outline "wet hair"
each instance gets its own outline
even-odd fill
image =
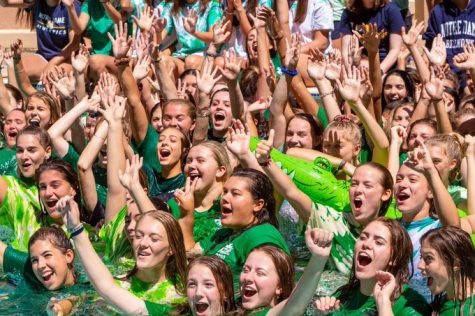
[[[16,137],[16,143],[18,143],[19,138],[24,135],[32,135],[38,137],[41,146],[45,149],[52,146],[51,145],[51,141],[50,137],[48,133],[45,129],[35,126],[31,125],[27,125],[20,131],[18,133]]]
[[[355,171],[363,166],[367,166],[373,169],[377,170],[381,177],[380,179],[377,179],[380,185],[383,187],[384,191],[390,190],[392,195],[393,190],[394,186],[394,181],[392,176],[390,172],[387,168],[380,164],[375,162],[369,162],[362,164],[358,165],[355,169]],[[390,197],[387,201],[383,201],[378,212],[378,217],[385,216],[388,209],[391,204],[392,200]]]
[[[154,113],[159,109],[163,110],[162,109],[162,107],[160,102],[158,102],[158,103],[154,105],[150,112],[150,121],[152,118]]]
[[[257,92],[257,80],[258,82],[260,72],[258,67],[254,65],[250,65],[249,67],[245,68],[242,73],[239,86],[244,99],[249,102],[253,101],[255,96]]]
[[[197,77],[197,70],[195,69],[186,69],[179,77],[179,79],[183,80],[185,77],[190,75],[193,76]]]
[[[402,292],[403,285],[408,283],[409,280],[412,276],[410,272],[413,271],[413,262],[412,260],[413,248],[411,240],[405,228],[396,220],[380,217],[369,223],[377,222],[382,223],[389,231],[392,239],[387,242],[391,249],[387,267],[383,270],[391,273],[395,277],[396,283],[396,288],[391,297],[391,301],[395,301],[400,296]],[[337,292],[341,293],[339,297],[340,301],[344,304],[360,287],[360,281],[356,277],[356,271],[355,264],[357,255],[355,252],[348,283],[339,288]],[[409,263],[411,266],[411,270],[409,268]]]
[[[180,136],[181,146],[181,152],[182,150],[181,158],[182,164],[184,164],[186,160],[186,157],[191,147],[191,142],[189,137],[182,132],[179,128],[171,127],[166,127],[159,133],[163,133],[166,130],[170,129],[174,129],[174,130],[179,132]],[[157,144],[157,148],[158,150],[158,145],[159,141]]]
[[[312,115],[307,113],[296,113],[287,123],[287,130],[290,123],[291,121],[295,119],[300,119],[305,121],[309,123],[311,131],[312,139],[313,140],[317,139],[315,138],[320,138],[320,142],[312,149],[321,149],[322,138],[323,136],[324,131],[324,127],[322,123],[319,119]]]
[[[229,157],[225,148],[221,143],[214,141],[205,141],[193,147],[195,147],[202,146],[210,150],[213,154],[213,158],[217,163],[219,167],[224,166],[226,170],[225,174],[223,178],[223,181],[227,180],[231,172],[231,167]]]
[[[450,226],[430,230],[423,235],[420,240],[421,245],[426,242],[434,249],[442,260],[447,270],[455,292],[455,297],[456,305],[460,305],[460,310],[459,315],[463,315],[464,307],[464,301],[467,296],[472,296],[475,291],[474,285],[475,281],[475,249],[469,234],[459,228]],[[432,307],[434,311],[440,311],[443,303],[446,300],[445,293],[440,293],[433,298]],[[470,300],[470,312],[466,315],[472,315],[475,313],[474,300],[472,297]],[[466,292],[468,286],[471,292]],[[453,269],[458,265],[458,269]]]
[[[49,94],[45,92],[39,91],[38,91],[29,96],[26,100],[25,107],[26,110],[32,99],[35,98],[42,100],[49,108],[50,112],[50,121],[48,122],[48,126],[50,126],[56,122],[60,117],[60,105],[58,105],[55,99]]]
[[[454,114],[452,117],[453,126],[456,127],[461,119],[464,118],[475,118],[475,109],[469,108],[463,108],[454,113]]]
[[[223,92],[227,92],[229,95],[229,88],[225,87],[221,88],[213,92],[210,99],[210,105],[213,102],[214,98],[215,97],[217,93]]]
[[[276,216],[276,202],[275,202],[273,186],[268,177],[263,173],[254,169],[246,168],[235,170],[231,175],[231,177],[238,177],[246,179],[248,185],[248,189],[252,196],[254,201],[263,200],[264,204],[261,210],[255,214],[258,223],[252,226],[269,223],[278,228],[278,222]]]
[[[360,14],[368,10],[364,8],[362,1],[363,0],[346,0],[346,8],[351,12],[358,14]],[[374,5],[372,10],[376,11],[383,7],[383,6],[390,1],[386,0],[374,0]]]
[[[9,92],[10,92],[12,96],[17,102],[24,101],[23,96],[20,90],[11,84],[7,83],[6,82],[5,87]]]
[[[44,172],[52,170],[57,172],[61,174],[64,180],[75,190],[76,194],[74,197],[75,202],[80,206],[81,220],[87,221],[86,216],[84,212],[81,207],[82,203],[80,186],[79,184],[78,177],[73,167],[68,163],[64,161],[56,159],[51,160],[41,164],[36,172],[36,178],[39,182],[40,177]],[[47,213],[42,202],[39,197],[40,205],[43,215],[47,215]],[[46,218],[43,218],[42,221],[45,226],[46,224]],[[38,195],[40,191],[38,182]]]
[[[382,85],[383,89],[382,93],[384,94],[384,88],[387,81],[390,76],[397,76],[401,78],[404,82],[407,94],[406,93],[406,97],[410,97],[413,101],[415,98],[415,85],[413,81],[411,76],[405,71],[397,69],[393,69],[388,72],[383,80],[383,81]],[[387,104],[384,95],[383,96],[381,100],[382,100],[382,106],[383,110],[386,108]]]
[[[444,134],[438,134],[428,138],[425,142],[426,147],[432,146],[436,146],[444,149],[445,154],[450,161],[455,159],[456,163],[454,168],[450,171],[449,178],[449,182],[452,183],[456,180],[456,178],[459,173],[463,156],[462,149],[462,145],[456,136]]]
[[[436,134],[437,134],[437,124],[434,120],[426,118],[421,118],[423,119],[419,119],[413,122],[409,125],[407,130],[408,140],[409,140],[411,133],[415,126],[420,125],[425,125],[433,129]]]
[[[222,311],[221,311],[223,315],[227,314],[235,310],[236,306],[234,298],[233,278],[233,274],[229,266],[225,261],[220,258],[216,256],[202,256],[194,259],[187,267],[186,276],[186,284],[188,284],[189,273],[192,268],[196,266],[201,265],[209,269],[213,275],[216,282],[217,287],[220,294],[220,302],[222,307]]]
[[[186,267],[187,261],[183,234],[179,224],[171,214],[166,212],[154,210],[141,214],[137,220],[136,227],[138,227],[139,223],[144,220],[150,223],[150,219],[156,220],[162,224],[166,232],[170,250],[172,254],[168,259],[166,265],[166,276],[173,284],[177,292],[184,293],[184,287],[183,282],[186,278]],[[135,267],[128,275],[128,277],[136,273],[138,269]]]
[[[30,249],[36,241],[47,241],[51,243],[53,247],[59,250],[62,254],[66,254],[67,250],[71,250],[74,256],[74,250],[73,246],[68,237],[62,229],[56,226],[51,226],[49,227],[42,227],[37,230],[30,238],[28,242],[28,250],[30,255]],[[75,283],[79,275],[74,267],[73,262],[72,262],[67,266],[73,272]]]
[[[196,111],[195,107],[189,100],[181,99],[171,99],[164,103],[162,107],[162,113],[165,113],[166,109],[168,106],[181,105],[186,107],[188,112],[188,114],[194,121],[196,118]]]
[[[278,297],[277,304],[291,296],[294,286],[294,282],[295,272],[294,264],[292,258],[284,251],[280,248],[274,245],[268,244],[254,248],[251,253],[254,252],[259,251],[264,253],[271,258],[276,270],[279,280],[278,286],[282,287],[282,292]]]

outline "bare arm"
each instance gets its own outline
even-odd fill
[[[11,49],[14,53],[13,59],[14,61],[16,78],[20,89],[24,94],[28,96],[33,94],[38,91],[32,86],[27,74],[25,70],[22,62],[21,57],[23,46],[22,40],[17,40],[13,45],[12,43]]]
[[[395,63],[396,63],[398,55],[399,55],[402,43],[402,38],[400,33],[391,33],[389,36],[390,48],[389,52],[381,63],[381,68],[384,72],[385,73],[390,70]]]

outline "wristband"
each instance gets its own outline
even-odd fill
[[[84,227],[81,223],[81,227],[77,230],[70,234],[70,237],[71,239],[81,234],[84,231]]]
[[[79,224],[75,227],[71,229],[69,228],[67,228],[68,233],[71,235],[80,230],[84,228],[82,223]]]
[[[347,162],[345,160],[341,160],[341,161],[336,171],[338,172],[339,171],[343,169]]]
[[[327,96],[334,94],[334,90],[331,90],[331,91],[321,94],[320,97],[321,99]]]
[[[287,67],[282,66],[281,68],[282,72],[288,75],[293,77],[297,75],[298,75],[298,71],[297,70],[291,71],[286,68]]]
[[[215,53],[209,53],[207,50],[205,54],[207,57],[211,57],[215,58],[219,56],[218,55],[215,51]]]

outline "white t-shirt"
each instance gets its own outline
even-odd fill
[[[289,21],[290,30],[292,34],[300,32],[302,35],[303,44],[313,42],[314,32],[320,30],[327,30],[332,31],[334,27],[333,18],[333,13],[332,8],[328,0],[308,0],[308,4],[306,17],[302,23],[293,23],[296,13],[298,1],[295,0],[288,4],[290,8]]]

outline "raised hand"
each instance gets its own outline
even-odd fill
[[[391,143],[396,143],[399,147],[403,144],[405,139],[406,139],[407,135],[406,129],[402,126],[396,125],[391,128]]]
[[[56,206],[57,210],[60,212],[64,223],[68,229],[73,229],[77,227],[81,223],[80,218],[80,213],[78,205],[74,200],[73,196],[68,195],[59,199]]]
[[[182,218],[190,216],[194,216],[194,194],[196,186],[197,179],[190,180],[192,179],[187,176],[184,188],[178,189],[174,192],[174,197],[180,209],[180,213],[181,213],[180,217]]]
[[[424,21],[417,23],[416,19],[410,28],[409,32],[406,33],[406,28],[404,25],[401,29],[403,43],[408,47],[410,47],[416,45],[418,39],[420,34],[424,31]]]
[[[72,99],[75,95],[75,88],[76,80],[72,71],[68,74],[66,74],[63,68],[59,67],[55,67],[54,71],[51,71],[49,74],[50,83],[55,87],[57,91],[63,99]]]
[[[62,3],[67,7],[73,7],[74,3],[74,0],[61,0]]]
[[[325,57],[318,49],[316,50],[312,48],[310,48],[310,57],[308,61],[307,71],[311,79],[315,81],[316,82],[325,79],[325,72],[327,64],[326,65]]]
[[[155,21],[156,17],[153,13],[150,6],[147,4],[145,4],[143,10],[140,5],[138,6],[139,18],[138,18],[134,15],[131,16],[134,21],[143,33],[144,32],[149,32],[151,28]]]
[[[13,52],[4,50],[4,61],[8,68],[13,68],[14,66],[13,56]]]
[[[425,85],[425,89],[428,95],[432,100],[437,101],[442,100],[443,96],[444,88],[444,83],[445,75],[440,66],[430,66],[431,70],[430,81],[426,82]]]
[[[48,316],[63,316],[64,314],[64,312],[61,305],[59,304],[57,299],[52,297],[48,303],[46,311]]]
[[[115,97],[109,96],[108,100],[102,100],[103,108],[99,108],[98,110],[103,116],[106,121],[111,125],[117,122],[121,121],[125,114],[125,107],[127,99],[116,95]]]
[[[143,55],[148,54],[149,48],[149,44],[151,36],[150,33],[147,33],[141,32],[138,38],[135,43],[135,47],[136,53],[138,58],[141,58]]]
[[[87,107],[87,111],[92,113],[97,112],[100,104],[100,98],[96,98],[94,95],[89,98],[87,95],[75,106],[85,105]]]
[[[409,162],[414,169],[422,173],[435,168],[430,154],[427,148],[424,143],[423,143],[416,139],[416,146],[413,151],[408,153]]]
[[[353,31],[353,33],[361,42],[365,49],[366,48],[368,52],[377,52],[379,49],[380,41],[387,36],[387,32],[381,31],[383,32],[378,32],[378,27],[376,23],[372,24],[371,23],[363,25],[363,34],[359,34],[357,31]]]
[[[307,247],[313,256],[324,258],[328,258],[330,254],[331,246],[332,248],[333,233],[323,229],[317,228],[312,228],[308,225],[305,235],[305,239]]]
[[[463,52],[454,56],[453,60],[453,64],[457,67],[464,70],[475,70],[475,45],[472,43],[468,43],[463,47]]]
[[[255,152],[255,156],[259,164],[264,165],[269,161],[270,157],[270,153],[273,148],[274,139],[275,133],[274,129],[269,130],[269,135],[268,140],[264,140],[259,143],[256,148]]]
[[[364,102],[368,102],[372,96],[373,92],[373,88],[372,84],[370,80],[369,71],[369,69],[360,65],[359,70],[360,68],[361,80],[360,95],[360,99],[364,101]]]
[[[117,93],[119,85],[116,78],[111,74],[106,72],[105,73],[101,73],[100,76],[98,83],[98,92],[102,100],[107,100],[111,97],[114,97]]]
[[[346,71],[343,71],[343,82],[342,84],[338,78],[336,81],[340,94],[344,100],[351,104],[349,105],[356,103],[360,96],[361,78],[360,69],[353,67],[348,70],[348,74]]]
[[[213,70],[213,64],[214,63],[205,61],[205,64],[203,68],[202,73],[198,72],[197,77],[197,81],[198,89],[202,92],[209,95],[214,86],[222,77],[222,75],[216,73],[220,70],[216,67],[215,66]]]
[[[265,28],[266,26],[266,22],[268,18],[267,16],[267,12],[262,10],[261,7],[257,6],[255,12],[255,16],[249,13],[248,15],[249,19],[253,22],[253,26],[256,28]]]
[[[258,100],[251,104],[247,106],[246,112],[253,113],[260,112],[269,108],[273,97],[269,96],[265,98],[264,97],[260,97]]]
[[[349,65],[359,66],[361,61],[361,55],[364,48],[359,46],[359,42],[358,38],[354,35],[352,35],[350,41],[350,43],[348,53],[348,57]]]
[[[183,25],[185,29],[185,31],[192,35],[194,35],[196,32],[196,27],[198,19],[197,12],[193,9],[188,8],[187,11],[187,15],[186,17],[182,17]]]
[[[226,146],[229,151],[237,157],[240,158],[250,153],[250,133],[249,131],[240,120],[233,119],[233,123],[228,129],[228,135],[226,138]]]
[[[425,47],[423,47],[424,51],[428,58],[431,63],[432,64],[442,66],[445,64],[447,56],[445,43],[444,42],[441,35],[439,33],[434,39],[432,43],[432,46],[430,51]]]
[[[236,80],[238,76],[241,69],[241,62],[237,57],[235,50],[231,48],[225,53],[224,58],[224,68],[220,68],[220,70],[222,74],[228,81],[232,81]]]
[[[126,166],[124,171],[118,170],[118,176],[119,180],[123,187],[130,191],[136,185],[140,185],[139,172],[143,165],[143,158],[138,155],[134,155],[131,160],[127,159]]]
[[[5,52],[2,46],[0,44],[0,67],[2,64],[5,56]]]
[[[315,306],[317,310],[325,314],[328,313],[339,310],[340,306],[340,300],[339,300],[334,297],[330,297],[326,296],[328,297],[322,297],[316,300],[315,302]]]
[[[328,59],[326,63],[325,73],[325,77],[329,80],[333,82],[340,78],[341,71],[342,67],[342,59],[340,50],[337,49],[333,49],[335,50],[330,54]]]
[[[301,36],[298,32],[297,34],[292,34],[291,42],[290,45],[287,39],[286,40],[286,44],[287,48],[284,63],[285,67],[290,71],[295,71],[297,67],[298,60],[299,60],[301,45]]]
[[[149,68],[151,63],[151,59],[150,55],[146,54],[143,54],[142,56],[138,58],[137,64],[135,66],[133,70],[133,76],[136,81],[139,81],[145,78],[148,74]]]
[[[152,26],[152,30],[157,36],[161,34],[161,32],[165,29],[167,22],[167,20],[162,17],[161,16],[160,10],[156,9],[155,8],[154,14],[156,17],[154,21]]]
[[[468,134],[466,135],[465,136],[465,144],[467,145],[466,154],[467,157],[472,156],[474,156],[475,158],[475,136],[472,136]]]
[[[12,45],[11,43],[11,50],[13,53],[13,58],[21,58],[21,55],[23,51],[23,43],[21,39],[17,39]]]
[[[213,31],[212,43],[217,46],[218,46],[228,41],[229,37],[230,37],[231,33],[230,31],[225,32],[229,27],[231,20],[229,20],[225,23],[223,25],[224,19],[220,19],[217,23],[213,25],[212,29]]]
[[[84,44],[80,44],[79,53],[78,52],[77,56],[74,50],[71,56],[71,63],[73,68],[75,72],[79,74],[83,74],[86,70],[88,65],[89,57],[89,52],[85,45]]]
[[[115,58],[121,58],[126,57],[129,51],[133,41],[132,37],[128,38],[127,34],[128,32],[128,28],[127,23],[120,23],[114,25],[115,35],[115,39],[108,31],[107,35],[112,43],[112,47],[113,53]]]
[[[388,300],[385,302],[390,302],[391,297],[393,293],[396,288],[396,281],[394,276],[389,272],[381,271],[377,271],[375,277],[376,275],[377,282],[373,290],[373,295],[376,301],[384,298]]]

